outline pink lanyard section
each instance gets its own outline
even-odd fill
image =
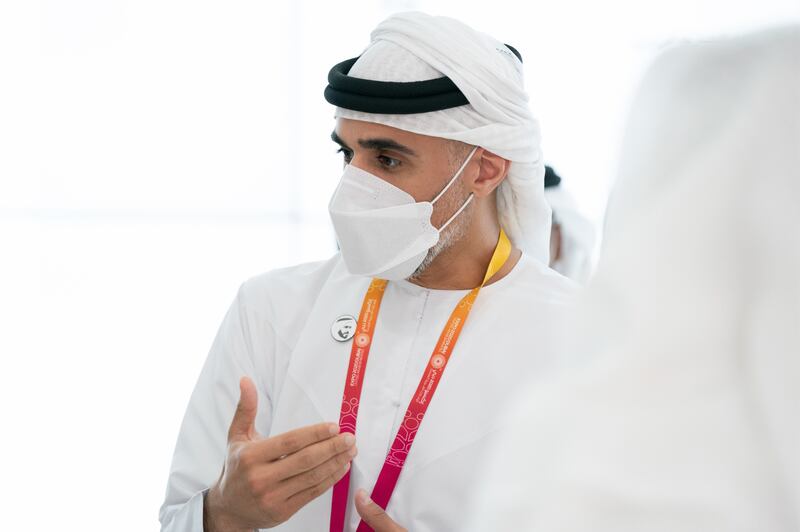
[[[443,374],[462,329],[481,288],[505,263],[510,255],[511,245],[505,233],[501,230],[499,239],[482,284],[463,297],[452,313],[439,339],[415,393],[411,400],[376,482],[371,497],[373,501],[385,509],[391,497],[418,430]],[[355,434],[362,383],[380,305],[388,281],[373,278],[363,301],[356,334],[353,341],[339,420],[341,430]],[[330,532],[343,532],[349,491],[350,471],[334,486],[331,513]],[[361,520],[356,532],[367,532],[373,530]]]

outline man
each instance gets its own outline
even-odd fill
[[[550,247],[550,267],[578,283],[584,284],[589,280],[592,270],[592,258],[595,239],[595,231],[592,223],[578,210],[573,198],[561,185],[561,178],[551,166],[545,166],[545,196],[553,212]]]
[[[741,37],[717,39],[674,47],[659,58],[645,77],[631,111],[620,161],[618,182],[609,204],[604,253],[579,308],[580,321],[573,329],[579,340],[578,360],[562,378],[539,388],[522,403],[483,483],[485,502],[468,530],[592,532],[745,532],[749,531],[796,532],[800,529],[800,334],[800,162],[800,26],[794,25]]]
[[[373,32],[371,44],[359,58],[333,66],[325,96],[337,106],[334,139],[343,154],[345,169],[329,208],[342,253],[327,261],[270,272],[245,282],[225,319],[195,388],[181,429],[161,516],[163,531],[240,531],[271,527],[291,531],[344,530],[458,530],[464,527],[464,507],[479,488],[473,476],[496,432],[496,418],[522,379],[547,372],[558,335],[558,316],[573,286],[546,266],[550,213],[544,198],[538,127],[527,105],[517,51],[452,19],[408,13],[390,17]]]

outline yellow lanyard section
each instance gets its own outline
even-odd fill
[[[481,284],[481,288],[504,266],[510,256],[512,247],[510,241],[504,231],[501,229],[498,243],[494,252],[483,281]]]

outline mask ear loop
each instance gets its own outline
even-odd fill
[[[456,173],[446,186],[444,188],[431,202],[432,205],[436,203],[445,193],[455,181],[459,177],[470,161],[472,157],[477,150],[479,146],[475,146],[470,153]]]
[[[441,233],[466,207],[467,207],[472,200],[474,196],[471,192],[469,196],[464,203],[448,220],[442,227],[437,230]]]

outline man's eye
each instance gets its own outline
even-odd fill
[[[401,163],[399,160],[383,155],[378,156],[378,160],[382,166],[386,168],[393,169],[399,166]]]
[[[351,151],[344,148],[338,148],[337,153],[343,154],[343,158],[345,163],[349,163],[352,159],[352,155],[353,155]]]

